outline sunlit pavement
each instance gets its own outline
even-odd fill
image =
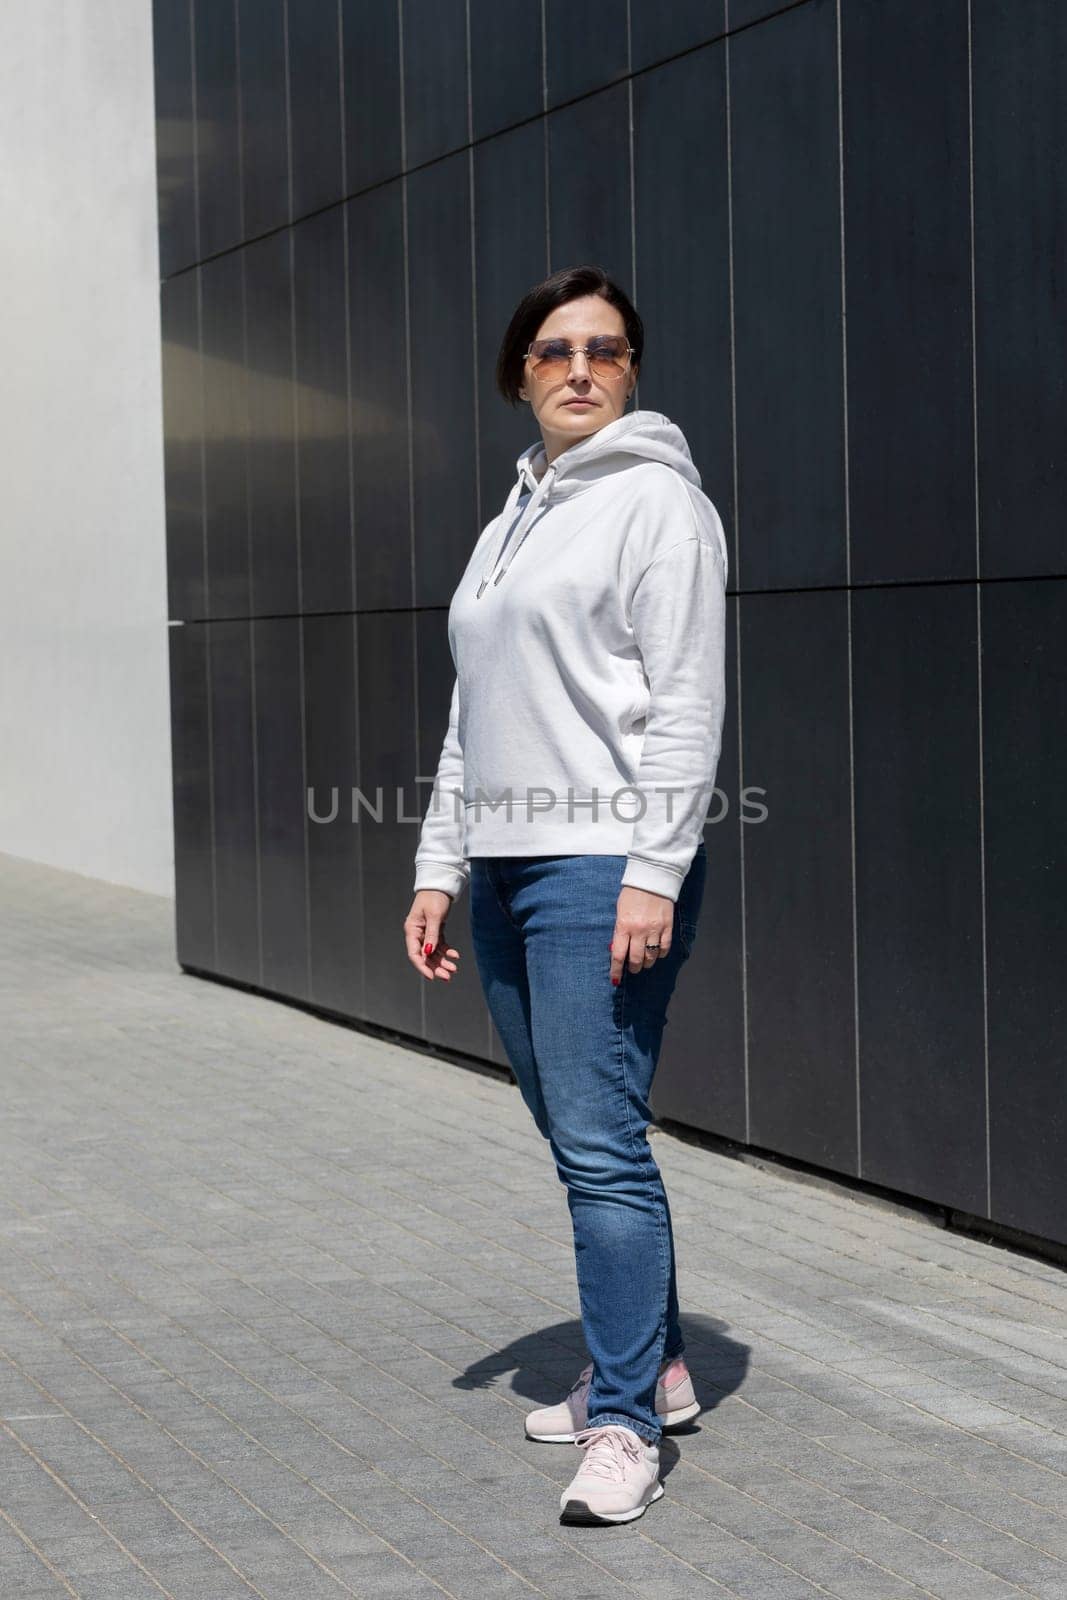
[[[172,902],[0,857],[0,1084],[0,1590],[3,1600],[364,1596],[686,1597],[1013,1600],[1067,1595],[1067,1276],[1055,1266],[945,1231],[924,1220],[654,1134],[675,1217],[684,1332],[703,1415],[660,1450],[666,1493],[637,1523],[607,1529],[560,1526],[558,1494],[578,1465],[575,1447],[525,1442],[523,1413],[562,1395],[584,1363],[567,1207],[548,1152],[512,1085],[181,972],[174,961]]]

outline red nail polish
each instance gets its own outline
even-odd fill
[[[621,980],[613,978],[612,981],[613,986],[618,986],[620,981]]]
[[[426,944],[424,947],[424,954],[428,956],[433,953],[434,947],[432,944]]]

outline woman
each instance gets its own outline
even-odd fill
[[[638,1517],[660,1494],[658,1436],[700,1411],[683,1358],[669,1202],[646,1136],[650,1092],[671,993],[693,943],[707,873],[703,829],[714,785],[724,714],[725,537],[680,430],[659,412],[626,409],[643,350],[643,324],[626,294],[595,265],[555,273],[522,298],[503,339],[495,376],[504,398],[530,404],[542,437],[518,457],[516,482],[501,513],[484,528],[450,604],[448,637],[456,670],[449,724],[416,855],[415,899],[404,925],[409,959],[424,978],[452,981],[461,955],[444,941],[447,911],[469,881],[473,945],[484,994],[525,1101],[550,1146],[571,1208],[583,1329],[591,1360],[564,1401],[526,1416],[528,1438],[576,1443],[583,1460],[560,1502],[563,1521],[622,1522]]]

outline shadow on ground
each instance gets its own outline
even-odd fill
[[[495,1353],[468,1366],[453,1382],[454,1387],[468,1390],[498,1388],[504,1375],[512,1372],[511,1391],[537,1406],[554,1403],[563,1398],[587,1360],[581,1323],[569,1318],[512,1341]],[[681,1322],[688,1366],[695,1381],[701,1381],[700,1398],[705,1409],[713,1409],[729,1394],[740,1388],[749,1366],[750,1347],[728,1336],[722,1323],[706,1316],[682,1315]]]

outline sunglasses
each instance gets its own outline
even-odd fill
[[[531,344],[525,358],[532,362],[534,375],[539,378],[560,376],[568,370],[574,355],[580,352],[585,355],[591,371],[601,377],[619,377],[628,369],[632,349],[624,336],[616,335],[595,336],[586,347],[571,347],[566,339],[551,338],[535,340]]]

